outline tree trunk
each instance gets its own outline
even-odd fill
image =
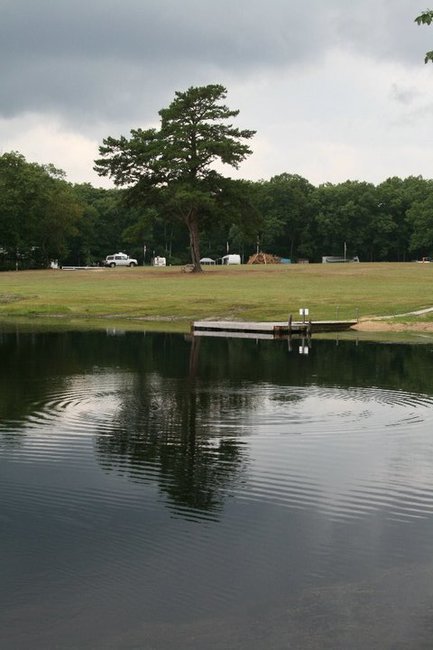
[[[198,226],[197,218],[197,214],[193,209],[188,215],[186,221],[189,233],[190,239],[191,261],[194,268],[194,272],[202,272],[202,268],[200,262],[201,255],[200,254],[200,248]]]

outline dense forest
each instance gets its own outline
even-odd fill
[[[207,221],[199,234],[202,256],[219,258],[227,252],[240,253],[244,260],[259,249],[295,261],[302,259],[320,262],[323,255],[357,255],[361,261],[405,261],[431,255],[433,251],[433,181],[420,177],[390,178],[377,185],[366,182],[349,180],[338,184],[325,183],[316,187],[300,175],[283,173],[268,180],[235,182],[220,218]],[[104,189],[85,184],[73,184],[67,181],[64,173],[53,166],[29,162],[17,151],[0,155],[0,269],[44,268],[55,258],[62,264],[89,265],[97,264],[108,254],[123,250],[147,264],[155,254],[165,256],[169,265],[188,263],[190,254],[188,236],[181,224],[165,212],[156,194],[153,206],[148,200],[142,209],[127,202],[128,193],[123,189]],[[143,261],[144,244],[147,251]]]

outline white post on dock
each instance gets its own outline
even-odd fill
[[[306,316],[309,316],[309,309],[307,308],[302,308],[299,310],[299,314],[302,316],[302,320],[303,324],[305,324],[305,320]]]

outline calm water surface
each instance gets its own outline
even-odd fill
[[[1,330],[0,337],[0,646],[1,650],[98,649],[432,648],[433,640],[433,344],[414,346],[314,340],[307,356],[283,341],[196,339],[175,335],[109,332],[44,333]]]

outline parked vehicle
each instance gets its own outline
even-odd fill
[[[138,265],[137,259],[131,258],[127,254],[119,253],[107,256],[103,263],[104,266],[113,268],[117,266],[125,266],[134,267]]]

